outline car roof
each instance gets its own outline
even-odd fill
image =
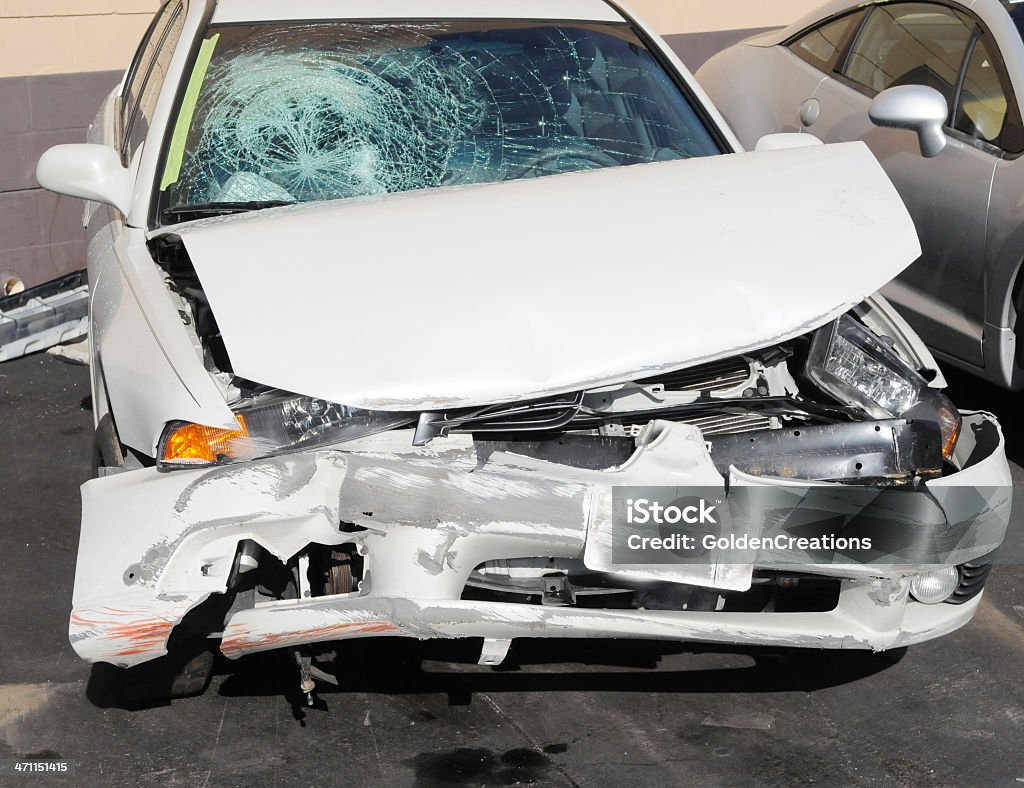
[[[845,12],[868,6],[889,4],[900,0],[830,0],[805,14],[788,26],[757,36],[757,40],[749,42],[763,46],[770,46],[778,44],[817,24],[822,21]],[[972,11],[986,19],[986,14],[999,13],[1005,14],[1000,0],[919,0],[923,2],[937,2],[941,4],[956,6]]]
[[[421,20],[444,19],[559,20],[571,21],[624,22],[623,16],[605,0],[289,0],[219,0],[212,21],[218,23],[339,19],[344,20]]]
[[[750,42],[759,46],[771,46],[779,44],[816,25],[823,19],[870,5],[885,5],[895,2],[906,2],[906,0],[830,0],[804,14],[791,25],[758,36]],[[1008,4],[1013,5],[1024,2],[1024,0],[918,0],[922,2],[933,2],[943,5],[957,6],[972,12],[990,26],[1006,27]]]

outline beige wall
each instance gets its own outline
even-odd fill
[[[125,68],[153,12],[159,5],[158,0],[0,0],[0,77],[112,70]],[[690,33],[784,25],[818,4],[821,0],[630,0],[629,4],[662,34]]]
[[[0,77],[112,70],[126,67],[155,10],[159,5],[159,0],[0,0]]]
[[[824,0],[622,0],[662,35],[754,28],[774,27],[787,25],[805,13],[821,5]]]

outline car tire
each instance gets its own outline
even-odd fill
[[[119,440],[112,414],[108,412],[102,417],[97,426],[94,435],[92,455],[92,466],[93,478],[99,477],[101,467],[120,469],[125,469],[125,459],[122,447]]]
[[[155,705],[175,699],[197,696],[205,692],[211,680],[215,656],[206,640],[192,639],[170,644],[168,654],[158,659],[130,668],[119,668],[105,663],[95,665],[90,694],[97,694],[120,705],[131,707]]]

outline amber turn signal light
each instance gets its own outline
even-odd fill
[[[949,398],[937,392],[934,396],[938,421],[941,433],[943,457],[947,460],[952,460],[962,428],[962,418],[958,410]]]
[[[234,440],[249,437],[249,432],[243,414],[235,414],[239,427],[236,431],[212,428],[204,425],[189,423],[181,425],[172,431],[165,440],[162,458],[164,463],[185,464],[207,464],[217,462],[219,458],[230,453],[230,443]]]

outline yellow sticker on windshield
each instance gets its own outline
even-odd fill
[[[215,49],[220,37],[219,32],[203,42],[192,74],[184,96],[172,139],[168,151],[165,169],[159,190],[164,191],[179,180],[184,156],[184,151],[198,101],[199,95],[212,59]]]

